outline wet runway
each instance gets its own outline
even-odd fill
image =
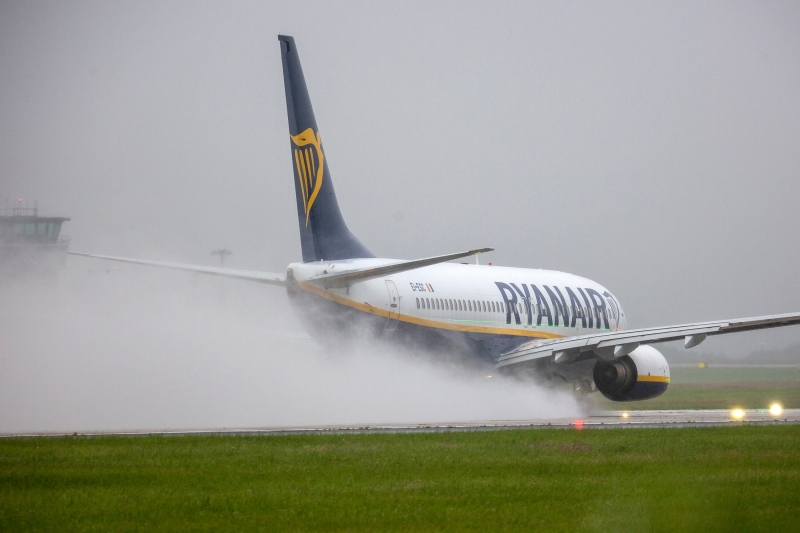
[[[557,428],[568,429],[647,427],[684,427],[721,426],[739,424],[800,424],[800,409],[787,409],[778,414],[765,409],[749,410],[668,410],[612,411],[602,412],[580,418],[533,419],[525,420],[501,420],[410,424],[378,424],[247,428],[173,429],[121,431],[1,434],[0,438],[87,436],[204,435],[264,435],[301,434],[371,433],[444,432],[451,431],[477,431],[530,428],[535,429]]]

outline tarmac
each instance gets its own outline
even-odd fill
[[[176,429],[117,431],[40,432],[0,434],[0,438],[139,436],[238,435],[268,436],[273,435],[309,434],[405,433],[424,432],[476,431],[522,429],[546,429],[550,428],[573,429],[603,429],[652,427],[657,428],[727,426],[739,424],[771,425],[786,424],[800,424],[800,409],[786,409],[777,414],[765,409],[744,410],[667,410],[609,411],[592,414],[581,418],[567,418],[426,423],[372,424],[246,428]]]

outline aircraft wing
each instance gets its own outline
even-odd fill
[[[341,288],[346,287],[354,283],[420,268],[448,261],[492,251],[494,248],[483,248],[468,251],[408,261],[404,261],[370,268],[354,270],[317,277],[307,281],[324,288]]]
[[[582,352],[593,351],[600,358],[609,360],[629,354],[640,345],[684,339],[686,349],[699,345],[707,336],[800,324],[800,313],[783,314],[661,327],[647,328],[615,332],[607,332],[542,341],[534,341],[524,344],[515,350],[503,355],[498,359],[497,367],[509,366],[536,359],[551,357],[558,363],[567,363],[577,358]]]
[[[144,260],[120,257],[90,254],[77,252],[67,252],[72,255],[96,258],[114,261],[166,268],[200,273],[258,282],[278,286],[286,286],[286,276],[282,274],[254,271],[238,270],[234,269],[200,266],[176,263]]]

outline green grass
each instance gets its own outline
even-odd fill
[[[702,369],[694,367],[671,368],[671,383],[676,384],[719,384],[742,383],[779,384],[793,384],[800,387],[800,370],[793,368],[708,368]]]
[[[605,410],[684,409],[730,409],[736,407],[750,409],[767,408],[776,401],[786,408],[800,408],[800,371],[793,368],[673,368],[671,372],[671,384],[662,396],[651,400],[621,403],[608,401],[598,393],[590,395],[590,399],[597,408]]]
[[[460,433],[242,437],[43,438],[0,441],[0,531],[168,530],[173,531],[327,531],[495,531],[794,531],[800,500],[800,426],[741,426],[712,428],[570,430],[521,430]]]
[[[776,401],[786,408],[800,408],[800,386],[756,383],[734,383],[730,384],[671,384],[664,394],[654,399],[644,401],[619,403],[607,400],[599,394],[592,394],[591,399],[597,408],[605,410],[716,409],[730,409],[736,407],[748,409],[765,409]]]

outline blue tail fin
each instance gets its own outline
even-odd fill
[[[341,214],[330,175],[328,163],[322,148],[320,135],[315,119],[294,39],[288,36],[278,36],[281,48],[292,157],[292,165],[294,169],[297,208],[303,257],[304,262],[327,260],[376,257],[348,230]]]

